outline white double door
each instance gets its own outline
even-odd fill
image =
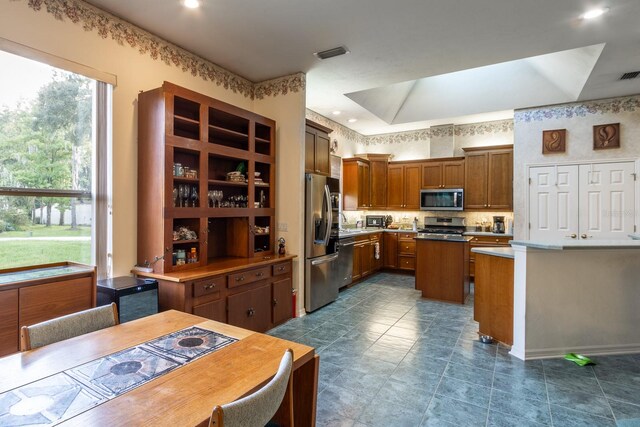
[[[634,230],[636,214],[635,210],[636,178],[634,162],[607,163],[531,167],[529,175],[530,188],[529,197],[529,206],[530,240],[592,239],[626,239]]]

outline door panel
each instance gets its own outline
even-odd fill
[[[487,171],[488,165],[487,160],[488,158],[487,153],[468,153],[465,162],[465,208],[470,209],[483,209],[487,207]]]
[[[291,318],[292,312],[292,291],[291,293],[292,285],[292,279],[289,277],[284,279],[276,281],[272,284],[273,312],[273,324],[276,325],[281,323]]]
[[[315,149],[315,172],[319,174],[326,175],[328,176],[330,173],[330,157],[329,159],[330,151],[329,149],[330,145],[330,140],[328,135],[319,133],[316,134]]]
[[[420,171],[421,173],[420,164],[414,165],[404,165],[404,187],[405,191],[404,198],[404,207],[407,209],[419,210],[420,206]]]
[[[627,235],[634,232],[635,218],[635,183],[634,179],[635,167],[634,162],[621,162],[586,165],[580,165],[580,235],[588,239],[626,239]]]
[[[513,191],[512,186],[513,172],[512,174],[513,162],[513,155],[511,150],[507,152],[490,152],[488,158],[488,186],[487,207],[493,209],[512,209],[512,195]]]
[[[310,173],[315,173],[315,134],[308,131],[305,132],[305,172]]]
[[[530,239],[553,240],[572,239],[571,235],[577,235],[579,230],[578,223],[578,168],[575,164],[567,166],[550,166],[530,168],[530,182]]]
[[[464,160],[458,161],[444,162],[443,165],[442,175],[443,179],[442,183],[444,188],[463,188],[465,183],[464,164]]]
[[[442,187],[442,163],[425,163],[422,167],[422,180],[421,189],[437,189]]]
[[[387,206],[390,208],[402,208],[404,203],[403,196],[403,165],[389,165],[387,172]]]

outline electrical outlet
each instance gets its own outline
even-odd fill
[[[286,223],[280,223],[279,221],[278,226],[278,231],[285,232],[289,231],[288,230],[288,224]]]

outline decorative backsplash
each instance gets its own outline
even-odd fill
[[[640,96],[636,95],[635,96],[612,98],[607,99],[560,105],[528,109],[516,110],[514,116],[514,122],[530,122],[547,120],[552,119],[568,119],[582,117],[586,117],[591,115],[614,114],[640,111]]]
[[[137,50],[142,55],[148,55],[151,59],[161,61],[168,65],[172,65],[201,78],[251,99],[262,99],[268,96],[286,95],[291,92],[296,93],[304,89],[306,84],[304,74],[299,73],[257,83],[252,82],[165,40],[107,12],[79,0],[27,0],[28,7],[38,12],[43,9],[60,21],[67,19],[76,24],[81,24],[84,30],[88,32],[95,32],[104,39],[110,38],[121,45],[127,45]]]

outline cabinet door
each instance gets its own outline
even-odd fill
[[[404,204],[403,177],[403,165],[393,165],[389,164],[387,172],[387,208],[402,208]]]
[[[465,183],[465,179],[464,160],[458,161],[450,161],[442,163],[442,184],[443,188],[464,188]]]
[[[377,271],[383,268],[384,260],[384,242],[382,236],[380,236],[385,233],[381,233],[381,235],[377,235],[375,239],[373,237],[371,242],[372,246],[373,260],[373,271]],[[376,253],[376,243],[378,247],[378,258],[375,257]]]
[[[369,164],[362,162],[358,162],[358,208],[370,208],[370,169]]]
[[[194,306],[192,310],[193,314],[199,316],[225,323],[226,321],[226,315],[224,303],[224,299],[217,300],[201,304]]]
[[[419,210],[420,206],[420,167],[419,163],[414,165],[404,165],[404,209]]]
[[[488,184],[487,207],[490,209],[512,209],[512,204],[513,186],[512,182],[513,176],[512,170],[513,166],[513,155],[512,151],[507,151],[503,152],[488,152]]]
[[[267,284],[252,290],[239,293],[228,297],[228,320],[229,324],[259,332],[264,332],[269,328],[271,317],[271,285]]]
[[[19,326],[27,326],[47,320],[91,308],[95,305],[92,299],[93,281],[88,277],[21,288],[19,292]]]
[[[397,233],[393,232],[388,233],[383,233],[383,238],[384,242],[383,246],[384,252],[384,267],[389,268],[397,268],[398,264],[398,256],[397,252],[398,242],[398,238]]]
[[[361,274],[363,278],[371,274],[373,266],[373,245],[369,242],[365,242],[362,248],[360,253],[361,257],[361,267],[362,271]]]
[[[465,201],[465,208],[470,209],[482,209],[487,208],[487,178],[488,158],[487,153],[468,153],[465,162],[465,191],[464,195]]]
[[[370,161],[370,181],[371,207],[376,208],[386,208],[387,184],[387,161]]]
[[[316,152],[315,143],[315,133],[308,128],[305,132],[305,173],[315,173],[315,150]]]
[[[316,135],[315,146],[315,173],[323,175],[329,176],[331,171],[330,158],[330,139],[328,135],[322,132],[318,132]]]
[[[422,165],[422,177],[421,188],[426,189],[435,189],[442,188],[442,163],[436,162],[426,163]]]
[[[18,293],[18,289],[14,289],[0,292],[0,357],[6,355],[17,352],[19,349],[18,305],[19,307]]]
[[[354,244],[353,256],[352,277],[353,281],[360,279],[362,276],[361,253],[363,249],[363,245],[360,243]]]
[[[272,287],[272,302],[273,306],[272,313],[272,321],[275,326],[291,318],[292,314],[292,279],[288,277],[283,279],[273,282]]]

